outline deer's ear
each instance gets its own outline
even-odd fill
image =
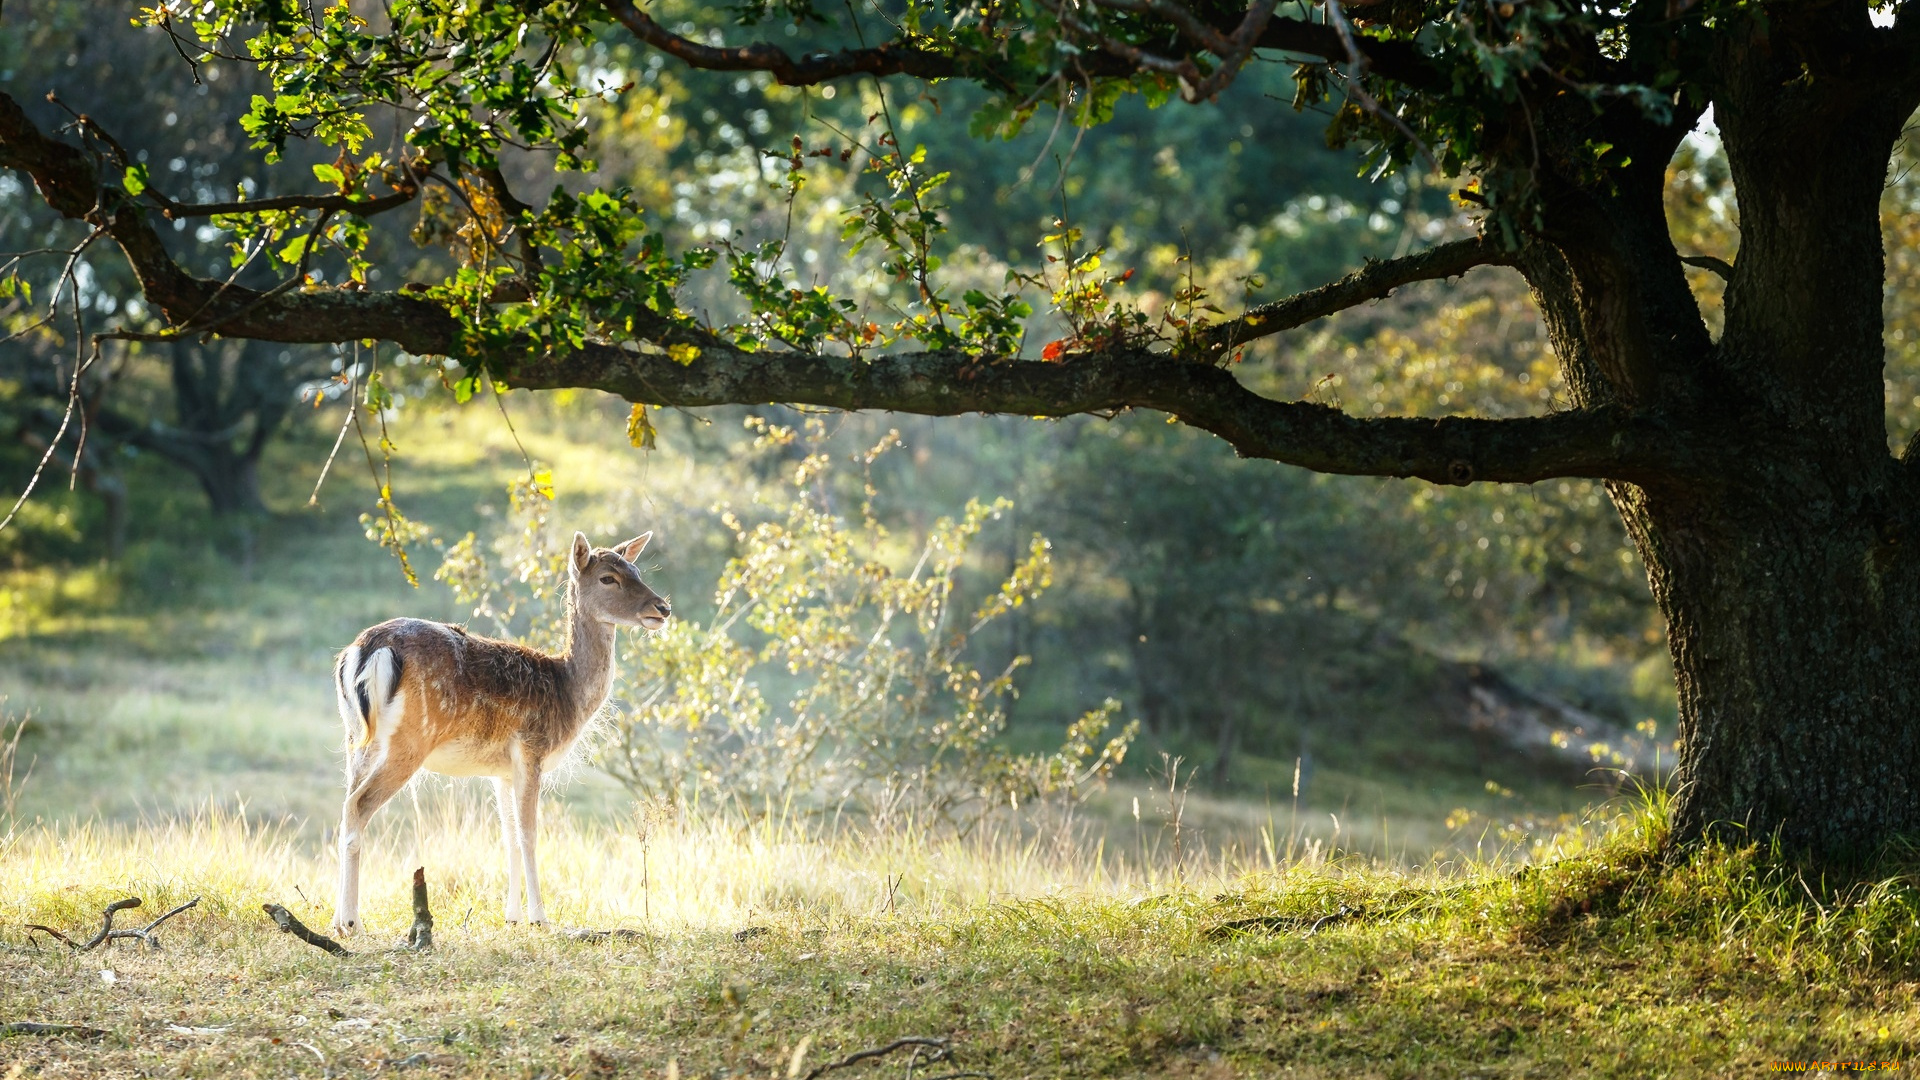
[[[622,544],[616,546],[613,550],[630,562],[635,561],[648,544],[653,534],[650,530]]]
[[[580,532],[576,532],[573,539],[571,549],[571,564],[573,572],[577,575],[586,571],[591,560],[592,552],[591,544],[585,535]]]

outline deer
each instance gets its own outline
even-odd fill
[[[603,707],[613,686],[615,630],[623,625],[657,633],[671,618],[670,602],[643,582],[634,563],[652,537],[651,531],[608,549],[594,548],[584,534],[575,532],[567,558],[568,646],[558,654],[474,634],[457,625],[405,617],[367,628],[339,655],[334,670],[338,710],[347,742],[346,794],[338,839],[340,879],[332,929],[342,937],[360,930],[358,893],[362,836],[372,816],[422,770],[453,777],[489,777],[494,788],[507,863],[506,922],[546,924],[535,853],[540,787]]]

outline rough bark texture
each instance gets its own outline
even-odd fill
[[[1702,453],[1697,468],[1607,485],[1646,566],[1654,597],[1666,618],[1682,719],[1673,835],[1684,843],[1719,833],[1835,858],[1864,857],[1891,837],[1920,835],[1920,686],[1920,579],[1915,464],[1890,454],[1884,425],[1881,301],[1883,266],[1878,210],[1884,168],[1915,97],[1848,83],[1863,72],[1820,52],[1835,37],[1816,27],[1806,36],[1816,49],[1775,50],[1762,31],[1730,41],[1717,63],[1723,84],[1714,104],[1741,200],[1741,249],[1726,293],[1726,332],[1711,343],[1685,289],[1650,179],[1606,199],[1573,192],[1555,203],[1547,238],[1520,259],[1581,406],[1610,402],[1660,408]],[[1804,62],[1816,75],[1796,83]]]

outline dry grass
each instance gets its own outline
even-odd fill
[[[274,931],[258,905],[273,900],[324,926],[333,866],[308,830],[218,812],[153,824],[33,826],[11,833],[0,850],[0,1022],[31,1020],[102,1027],[104,1038],[13,1038],[0,1043],[0,1067],[35,1076],[363,1076],[407,1067],[418,1076],[784,1076],[803,1042],[809,1066],[908,1034],[951,1039],[957,1066],[1001,1076],[1334,1076],[1726,1075],[1796,1058],[1903,1060],[1920,1044],[1913,877],[1822,895],[1751,852],[1719,851],[1665,872],[1651,858],[1659,811],[1567,837],[1543,868],[1519,874],[1486,865],[1408,872],[1353,858],[1274,867],[1196,855],[1183,867],[1146,862],[1056,831],[993,829],[964,840],[905,829],[820,837],[788,821],[746,824],[699,812],[648,824],[562,816],[543,835],[543,876],[558,927],[633,928],[637,937],[584,945],[555,931],[502,925],[499,857],[487,809],[465,793],[429,790],[417,815],[404,797],[384,818],[369,847],[366,935],[338,960]],[[24,937],[24,922],[94,929],[101,905],[138,894],[152,913],[198,894],[205,902],[164,930],[162,952],[122,945],[83,955]],[[405,885],[412,865],[427,865],[439,927],[429,955],[391,948],[410,920]],[[859,1075],[904,1069],[899,1059]]]

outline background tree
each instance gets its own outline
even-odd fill
[[[86,424],[69,423],[58,454],[70,465],[84,426],[88,434],[79,465],[118,522],[124,515],[120,465],[125,448],[155,454],[192,475],[216,517],[263,513],[257,470],[261,454],[289,415],[301,384],[329,376],[329,349],[183,337],[147,346],[115,347],[79,379]],[[178,54],[146,46],[160,44],[96,25],[100,12],[85,5],[40,3],[14,17],[0,49],[0,83],[51,98],[48,113],[83,131],[110,132],[128,148],[133,166],[206,200],[255,189],[265,180],[261,164],[230,120],[263,85],[245,68],[208,68],[200,79],[181,79]],[[19,333],[0,347],[0,371],[20,391],[7,408],[18,438],[43,450],[62,425],[69,390],[75,388],[70,361],[86,324],[112,318],[144,318],[129,266],[94,247],[74,260],[71,295],[85,322],[78,333],[69,316],[31,330],[26,308],[13,313],[11,330]],[[0,245],[29,249],[66,244],[59,216],[38,200],[0,196]],[[212,274],[231,273],[223,234],[181,219],[174,224],[181,259]],[[150,88],[140,95],[100,94],[99,87],[117,84]],[[69,109],[83,112],[91,129]]]
[[[0,163],[29,174],[51,208],[117,243],[135,273],[158,337],[205,333],[273,341],[381,340],[462,360],[467,393],[487,375],[524,387],[594,386],[649,405],[785,402],[943,414],[977,410],[1039,416],[1149,408],[1220,436],[1240,452],[1322,471],[1457,483],[1603,480],[1635,543],[1669,630],[1683,734],[1675,835],[1684,842],[1726,825],[1779,835],[1792,849],[1841,856],[1920,828],[1920,733],[1907,720],[1920,697],[1907,674],[1920,654],[1913,455],[1888,448],[1881,205],[1888,164],[1920,97],[1920,19],[1913,0],[1882,7],[1788,3],[1420,5],[1212,8],[1163,0],[899,7],[837,17],[802,2],[739,12],[748,24],[792,19],[791,44],[712,45],[699,17],[671,27],[622,0],[603,9],[401,3],[367,21],[346,6],[256,20],[251,4],[154,8],[150,17],[196,61],[255,65],[273,86],[241,122],[270,155],[303,138],[340,150],[317,193],[191,204],[141,172],[116,142],[82,126],[82,144],[53,137],[11,97],[0,99]],[[974,132],[1004,134],[1051,107],[1075,126],[1105,121],[1121,95],[1211,101],[1258,55],[1293,63],[1299,107],[1330,107],[1329,141],[1356,146],[1377,173],[1420,167],[1471,178],[1458,197],[1480,209],[1481,232],[1366,266],[1329,286],[1226,314],[1217,276],[1177,264],[1163,296],[1122,303],[1127,280],[1067,215],[1047,240],[1049,263],[1000,287],[951,288],[942,276],[940,174],[900,141],[893,113],[920,80],[963,80],[980,87]],[[587,168],[592,105],[625,85],[588,63],[608,16],[635,40],[698,69],[763,73],[788,86],[850,88],[826,146],[798,136],[775,175],[794,199],[811,169],[846,161],[859,169],[858,197],[840,208],[849,236],[880,262],[857,299],[809,282],[782,233],[759,238],[710,227],[706,247],[677,251],[626,189],[577,178],[534,205],[503,168],[523,147],[567,173]],[[1262,395],[1233,369],[1269,337],[1416,282],[1492,265],[1518,270],[1539,309],[1568,394],[1563,408],[1526,417],[1352,415],[1318,402]],[[1721,131],[1740,212],[1736,259],[1677,252],[1663,199],[1669,162],[1709,106]],[[377,248],[363,220],[439,190],[457,267],[392,292],[370,287]],[[154,221],[210,219],[285,275],[268,290],[198,276],[171,255]],[[1717,338],[1688,282],[1688,258],[1728,278]],[[700,318],[680,304],[712,268],[737,298]],[[1037,359],[1020,348],[1035,291],[1055,308]],[[370,152],[381,106],[412,116],[404,141]]]

